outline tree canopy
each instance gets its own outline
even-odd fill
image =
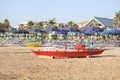
[[[56,22],[55,18],[48,20],[48,24],[47,22],[48,27],[55,27]]]
[[[78,28],[78,25],[72,21],[70,21],[66,24],[69,26],[73,27]]]
[[[27,24],[28,24],[29,27],[32,27],[34,24],[35,23],[31,20],[29,20]]]
[[[120,11],[119,11],[115,13],[115,16],[113,22],[116,27],[120,28]]]
[[[10,23],[8,19],[5,19],[3,23],[0,23],[0,29],[2,29],[6,31],[8,31],[10,26]]]

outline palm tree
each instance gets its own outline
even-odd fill
[[[35,24],[34,27],[39,28],[43,28],[43,22],[35,22],[37,23],[33,23]]]
[[[73,27],[78,28],[78,25],[73,22],[74,21],[70,21],[66,24],[69,26]]]
[[[24,29],[24,24],[19,24],[18,28],[19,26],[19,29]]]
[[[115,13],[115,16],[113,22],[116,27],[120,28],[120,11],[119,11]]]
[[[8,19],[5,19],[3,25],[4,25],[4,29],[7,31],[8,31],[10,27],[10,23]]]
[[[56,22],[55,18],[48,20],[48,24],[47,22],[48,27],[55,27],[56,26]]]
[[[3,23],[0,23],[0,29],[4,29],[4,27]]]
[[[32,20],[29,20],[28,23],[27,23],[29,28],[32,27],[33,27],[34,23]]]

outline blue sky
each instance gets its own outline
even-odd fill
[[[22,22],[25,22],[29,20],[38,21],[42,21],[48,20],[54,18],[56,18],[56,21],[59,22],[65,22],[72,21],[76,23],[83,21],[92,19],[95,16],[100,17],[113,18],[116,12],[120,10],[120,0],[0,0],[0,22],[2,22],[5,20],[3,19],[8,19],[10,22],[11,26],[15,27],[16,26]]]

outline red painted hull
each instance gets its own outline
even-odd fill
[[[105,50],[93,49],[92,50],[88,50],[76,51],[44,51],[36,50],[38,51],[32,50],[33,54],[34,52],[36,55],[43,56],[48,56],[61,57],[81,57],[95,55],[100,54]]]

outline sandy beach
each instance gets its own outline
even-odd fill
[[[105,51],[100,55],[96,55],[91,58],[68,58],[56,59],[40,58],[31,52],[31,49],[39,49],[37,48],[31,48],[16,46],[11,46],[7,47],[0,47],[0,80],[120,80],[120,47],[107,47],[110,49]]]

